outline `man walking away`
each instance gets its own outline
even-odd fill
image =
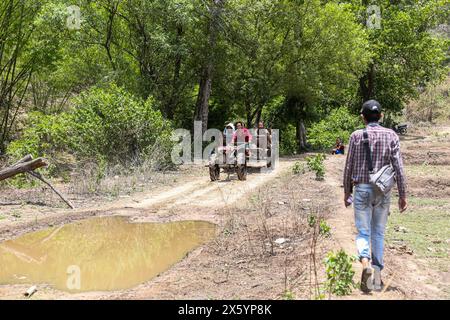
[[[366,293],[371,291],[372,287],[371,283],[373,270],[371,265],[382,271],[384,266],[383,261],[385,229],[389,212],[391,192],[384,193],[375,185],[370,183],[368,154],[369,150],[364,148],[365,130],[372,160],[373,174],[385,166],[391,164],[395,172],[399,196],[399,209],[401,213],[407,209],[406,192],[406,185],[400,148],[399,138],[395,132],[382,126],[378,123],[382,116],[380,104],[373,99],[364,103],[361,110],[361,115],[366,125],[366,129],[353,132],[350,139],[344,174],[344,200],[346,208],[354,202],[355,223],[357,230],[356,245],[360,261],[363,267],[361,282],[361,290]],[[352,201],[353,186],[354,188],[354,198]]]

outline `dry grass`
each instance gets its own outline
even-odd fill
[[[224,218],[223,228],[219,236],[209,246],[211,264],[209,269],[216,270],[212,277],[215,284],[227,284],[232,287],[234,283],[244,281],[255,289],[250,291],[238,291],[235,296],[231,296],[225,291],[220,298],[235,298],[294,299],[313,299],[317,297],[324,279],[324,273],[322,261],[326,248],[323,237],[319,235],[318,228],[311,228],[308,222],[308,216],[312,214],[319,220],[324,218],[329,214],[319,202],[313,202],[303,198],[305,193],[299,192],[300,184],[303,185],[306,179],[313,181],[313,176],[300,175],[294,176],[290,172],[276,182],[258,189],[245,203],[238,206],[226,207],[221,213]]]
[[[426,89],[416,101],[411,101],[405,110],[405,119],[414,123],[436,123],[447,123],[450,119],[450,76],[441,83]]]

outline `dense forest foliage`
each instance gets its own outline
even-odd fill
[[[378,99],[390,116],[397,114],[423,91],[440,83],[448,74],[449,38],[435,30],[449,22],[449,0],[383,0],[379,1],[291,0],[1,0],[0,5],[0,154],[16,159],[28,153],[55,158],[65,155],[76,159],[109,162],[139,161],[156,154],[161,163],[167,160],[171,129],[176,128],[192,129],[195,120],[202,121],[203,128],[222,128],[227,121],[243,120],[250,128],[263,119],[268,127],[281,129],[281,146],[284,153],[298,152],[311,147],[325,147],[337,137],[347,138],[350,131],[360,124],[356,118],[362,101],[371,98]]]

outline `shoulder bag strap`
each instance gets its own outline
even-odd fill
[[[368,165],[369,173],[373,173],[373,166],[371,152],[370,148],[369,143],[368,133],[366,128],[363,129],[363,133],[364,141],[363,139],[364,148],[366,153],[366,157]]]

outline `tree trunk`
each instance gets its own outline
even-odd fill
[[[211,94],[212,80],[212,76],[214,64],[214,53],[216,46],[218,30],[218,25],[220,17],[220,10],[226,0],[212,0],[211,18],[207,32],[208,36],[208,45],[205,49],[207,52],[205,63],[202,69],[201,74],[195,112],[195,121],[202,121],[202,132],[207,131],[209,107],[209,99]]]
[[[298,145],[298,152],[301,152],[306,150],[307,149],[306,142],[306,131],[303,119],[299,119],[296,124],[296,137]]]
[[[105,49],[110,63],[113,70],[114,71],[116,71],[116,65],[112,56],[111,50],[111,46],[113,34],[114,20],[117,13],[118,8],[120,1],[118,1],[114,3],[110,3],[110,5],[107,9],[109,14],[108,18],[108,22],[106,28],[106,35],[105,44],[104,42],[103,46]]]
[[[180,75],[182,60],[182,56],[179,50],[180,43],[184,32],[182,26],[178,24],[177,28],[177,32],[176,43],[177,51],[175,59],[174,71],[172,81],[172,88],[170,96],[165,109],[166,117],[171,120],[173,120],[176,106],[178,102],[178,95],[180,80]]]
[[[211,76],[212,70],[212,63],[209,63],[203,71],[200,81],[199,90],[196,105],[195,121],[202,121],[202,132],[206,132],[207,128],[209,109],[209,100],[211,92],[211,88],[212,80]]]
[[[361,102],[363,103],[368,100],[373,99],[374,83],[374,78],[375,74],[374,69],[374,64],[371,64],[370,68],[369,69],[365,75],[359,80],[360,94],[363,101]]]
[[[262,107],[260,108],[258,108],[258,110],[256,114],[256,118],[255,122],[257,126],[258,124],[262,119],[261,120],[262,111]],[[267,126],[267,124],[263,124],[266,126]]]

